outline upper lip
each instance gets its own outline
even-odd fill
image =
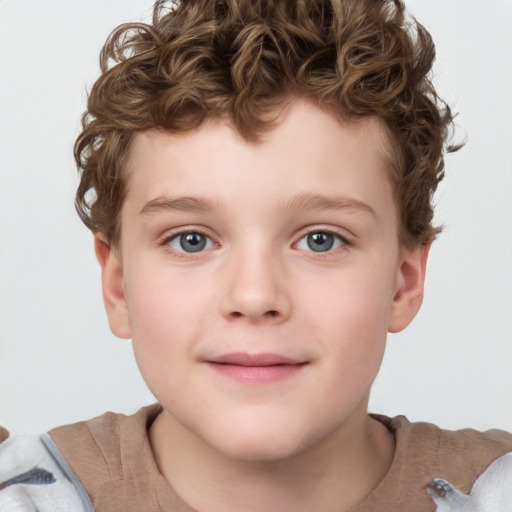
[[[298,360],[280,355],[281,354],[269,353],[252,354],[237,352],[235,353],[230,353],[209,359],[207,361],[211,363],[226,364],[253,367],[258,367],[282,365],[296,365],[304,363]]]

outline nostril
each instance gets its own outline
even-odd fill
[[[281,316],[280,312],[276,310],[269,310],[255,314],[251,312],[245,313],[242,311],[235,311],[237,310],[229,312],[229,317],[233,319],[239,319],[244,317],[251,318],[266,318],[268,319],[273,318],[277,318]]]

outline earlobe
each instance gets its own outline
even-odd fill
[[[420,309],[423,299],[426,265],[430,248],[430,244],[425,244],[410,250],[404,249],[398,271],[394,297],[388,325],[388,331],[394,333],[399,332],[409,325]]]
[[[114,335],[126,339],[131,338],[131,332],[130,328],[127,304],[123,284],[123,272],[122,265],[120,260],[103,234],[97,233],[94,238],[94,244],[96,256],[101,268],[102,278],[102,287],[104,303],[110,327]]]

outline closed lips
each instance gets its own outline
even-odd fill
[[[262,367],[286,365],[296,365],[307,364],[303,362],[277,354],[266,353],[258,354],[235,353],[231,353],[216,357],[208,360],[207,362],[219,364],[244,366],[251,367]]]

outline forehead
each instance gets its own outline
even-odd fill
[[[146,202],[165,196],[208,196],[219,202],[233,202],[241,204],[250,196],[259,195],[260,201],[286,201],[287,197],[310,193],[321,195],[350,195],[354,200],[386,203],[393,196],[387,170],[390,150],[385,128],[376,118],[365,118],[349,122],[341,122],[332,115],[307,102],[301,101],[294,103],[282,112],[278,123],[257,142],[249,142],[241,136],[227,119],[210,120],[194,131],[176,134],[153,130],[138,134],[134,139],[127,165],[127,200],[142,207]]]

